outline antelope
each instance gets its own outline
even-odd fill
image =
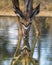
[[[19,31],[18,32],[19,32],[18,43],[17,43],[17,48],[16,48],[16,51],[14,55],[14,58],[16,58],[17,57],[18,59],[21,58],[24,54],[29,55],[31,53],[31,57],[33,55],[33,52],[34,52],[35,43],[32,45],[32,48],[30,49],[30,46],[28,41],[29,31],[30,30],[30,26],[32,25],[34,27],[35,33],[36,33],[35,40],[37,41],[38,37],[39,37],[39,31],[38,31],[38,28],[37,29],[36,22],[35,21],[33,22],[32,20],[39,12],[40,11],[40,4],[38,4],[38,6],[37,5],[35,9],[33,9],[33,0],[24,0],[24,6],[25,6],[24,12],[21,11],[19,7],[19,0],[12,0],[12,3],[13,3],[13,8],[14,8],[14,11],[17,16],[18,19],[18,26],[19,26],[18,28],[19,28]],[[24,43],[23,46],[21,50],[22,53],[18,53],[20,47],[21,41],[22,40],[22,36],[24,35]],[[16,61],[14,63],[11,64],[14,65],[16,64]],[[22,27],[24,32],[22,32]],[[26,51],[28,51],[28,53]],[[30,53],[28,54],[28,53]],[[25,43],[26,42],[26,43]]]

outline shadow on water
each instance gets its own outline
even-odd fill
[[[0,65],[10,65],[11,61],[15,51],[16,46],[18,39],[18,31],[17,18],[15,17],[0,17]],[[41,35],[39,40],[36,45],[36,48],[34,49],[34,53],[33,57],[37,59],[38,59],[38,43],[40,43],[40,52],[39,50],[40,54],[40,59],[39,57],[40,61],[40,65],[46,65],[44,64],[51,65],[52,65],[52,42],[51,44],[52,40],[51,34],[52,30],[51,32],[51,26],[49,26],[51,21],[52,21],[52,19],[47,17],[48,18],[44,17],[40,17],[39,19],[38,17],[38,21],[36,18],[37,24],[39,27]],[[31,39],[32,41],[34,37],[34,36],[32,32],[32,31],[33,30],[31,26],[30,34],[29,39],[30,37],[29,43],[32,43]],[[22,41],[23,43],[23,40]]]

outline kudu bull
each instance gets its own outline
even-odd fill
[[[11,65],[16,65],[17,64],[19,59],[21,60],[25,54],[26,55],[29,56],[32,60],[33,64],[34,64],[33,60],[34,61],[32,58],[33,53],[34,51],[35,43],[36,43],[39,36],[39,32],[37,26],[36,27],[36,22],[33,21],[32,23],[32,20],[34,17],[35,16],[39,13],[40,9],[40,4],[38,4],[38,5],[34,10],[33,7],[33,0],[24,0],[24,7],[25,5],[24,9],[25,7],[24,12],[21,11],[19,5],[19,0],[12,0],[14,11],[16,14],[18,18],[18,24],[19,28],[18,26],[19,30],[19,35],[18,42],[15,54],[14,53],[14,57],[12,61]],[[28,40],[29,34],[29,32],[31,24],[32,24],[32,25],[34,28],[36,35],[35,36],[35,40],[32,46],[32,48],[30,48]],[[21,41],[22,40],[22,36],[24,36],[24,43],[22,48],[21,51],[19,50]],[[26,65],[24,62],[21,64]],[[22,32],[22,27],[23,29],[24,32]],[[28,65],[28,63],[26,64]],[[22,19],[22,20],[21,21],[21,19]]]

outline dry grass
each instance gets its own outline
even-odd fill
[[[0,10],[4,10],[2,9],[6,10],[10,9],[11,11],[12,7],[12,0],[0,0]],[[47,10],[52,11],[52,4],[51,0],[50,1],[48,0],[49,1],[45,0],[43,2],[45,5],[47,9]],[[37,0],[35,1],[34,2],[33,6],[37,6],[34,4],[36,4],[40,1]],[[22,3],[23,0],[18,0]],[[40,5],[43,7],[44,7],[44,5]],[[23,6],[22,4],[21,6]],[[49,2],[50,2],[50,3],[49,4]]]
[[[52,3],[51,3],[47,5],[47,9],[48,11],[52,11]]]
[[[14,12],[13,12],[13,5],[12,5],[12,0],[0,0],[0,16],[1,14],[13,14]],[[46,8],[47,11],[52,11],[52,3],[50,3],[46,1],[46,2],[43,3],[45,4]],[[23,0],[20,0],[21,3],[21,6],[20,6],[22,11],[24,10],[24,6],[22,2]],[[45,10],[44,5],[41,4],[41,9],[39,9],[44,11]],[[37,4],[39,2],[36,0],[33,5],[35,8]],[[42,14],[44,14],[43,12]],[[22,7],[21,6],[22,6]],[[48,13],[49,14],[49,13]]]

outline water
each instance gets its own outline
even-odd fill
[[[16,23],[17,23],[17,21],[16,18],[13,19],[13,17],[0,17],[0,25],[2,23],[2,26],[0,27],[0,65],[10,65],[11,62],[15,51],[15,48],[18,41],[18,27]],[[43,34],[41,35],[39,42],[37,42],[35,50],[34,50],[34,55],[33,56],[34,58],[38,59],[38,43],[40,43],[41,44],[41,48],[40,48],[40,65],[44,65],[47,64],[47,65],[52,65],[52,39],[49,33]],[[31,40],[32,40],[33,36],[30,38],[30,42],[31,42]],[[6,24],[4,24],[4,20]],[[6,21],[8,22],[6,23]],[[9,28],[6,28],[9,27]],[[8,26],[6,27],[6,26]],[[4,35],[4,34],[6,34]],[[3,39],[3,38],[5,38]],[[6,40],[8,40],[6,41]],[[3,41],[5,41],[3,42]],[[14,22],[15,22],[15,23]],[[5,26],[4,25],[5,25]],[[4,42],[5,42],[5,43]],[[8,43],[8,44],[7,43]]]

